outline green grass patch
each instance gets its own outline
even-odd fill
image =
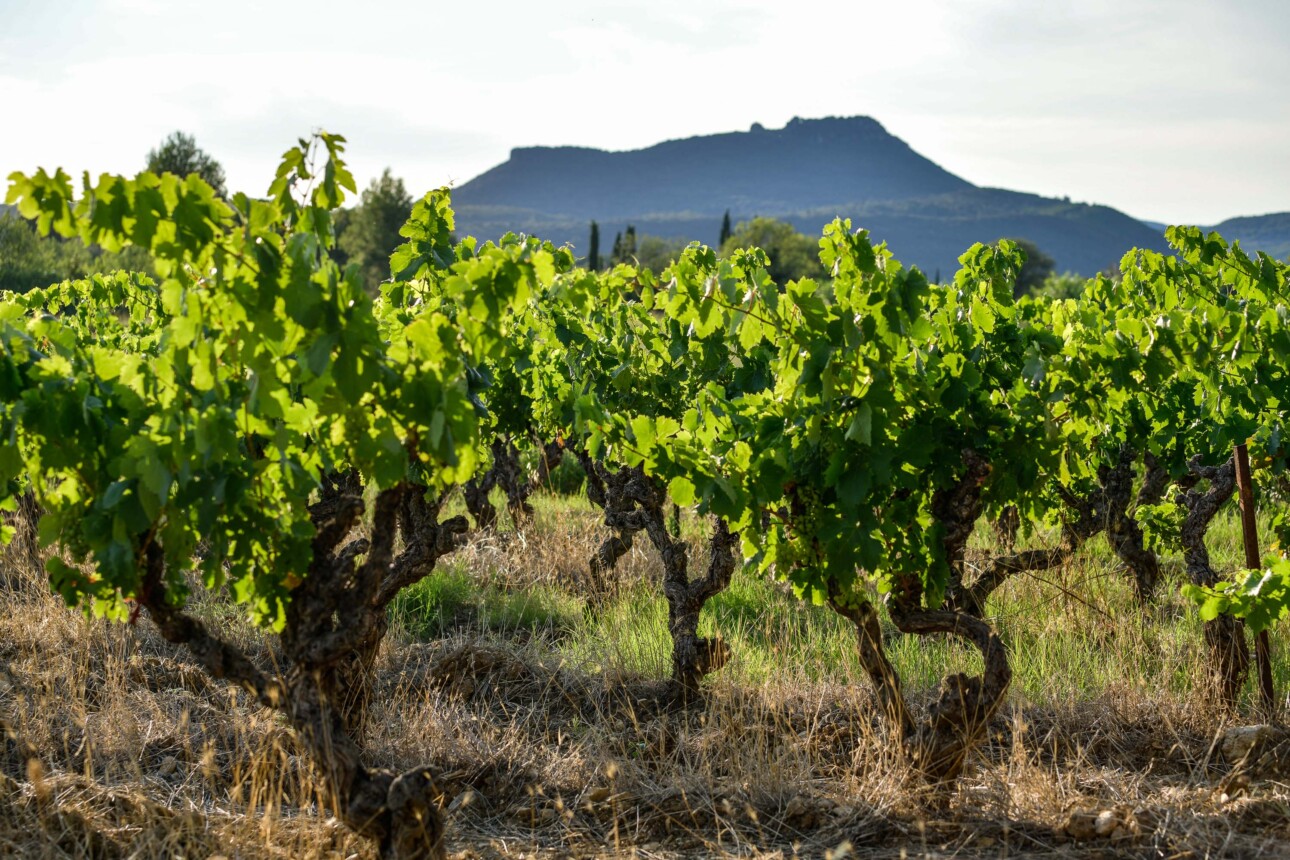
[[[460,566],[445,566],[400,593],[391,606],[391,611],[399,624],[414,638],[425,640],[442,637],[456,630],[469,629],[507,633],[525,632],[564,635],[581,623],[582,610],[580,601],[568,594],[553,588],[531,587],[515,592],[492,584],[480,584],[470,571]]]
[[[1150,689],[1186,698],[1205,677],[1203,629],[1195,609],[1179,592],[1186,573],[1177,554],[1161,558],[1165,576],[1153,604],[1139,605],[1130,578],[1101,535],[1088,543],[1065,568],[1018,575],[999,589],[987,604],[987,616],[1007,645],[1014,674],[1013,697],[1044,706],[1091,700],[1121,688]],[[517,571],[448,564],[399,596],[392,611],[411,636],[429,640],[465,629],[521,635],[538,633],[553,657],[588,671],[662,679],[671,673],[671,645],[661,584],[653,575],[624,587],[612,601],[588,613],[584,595],[563,587],[539,585],[510,590],[503,585]],[[715,677],[740,685],[794,682],[869,685],[859,663],[855,628],[829,609],[796,599],[785,586],[741,569],[727,590],[710,600],[700,620],[700,635],[719,635],[732,647],[732,661]],[[980,673],[982,660],[974,648],[951,636],[918,637],[900,635],[882,613],[887,653],[910,691],[934,689],[946,673]],[[531,543],[566,535],[570,522],[600,518],[583,496],[533,495],[536,515],[524,538]],[[1235,573],[1242,565],[1239,521],[1234,513],[1221,516],[1210,529],[1209,544],[1216,569]],[[682,533],[695,549],[691,575],[701,575],[708,523],[688,514],[682,517]],[[1279,690],[1290,686],[1290,649],[1274,646],[1274,670]],[[988,528],[979,529],[973,544],[1002,553]],[[1052,545],[1057,535],[1041,533],[1021,538],[1021,546]],[[655,565],[654,551],[642,537],[637,548]],[[1288,624],[1274,630],[1274,643],[1283,642]],[[1245,694],[1253,702],[1252,683]]]

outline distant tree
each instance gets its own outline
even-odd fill
[[[732,229],[730,211],[727,209],[724,213],[719,236],[718,247],[724,246],[727,241],[732,235]]]
[[[818,257],[818,241],[796,231],[791,224],[770,217],[757,217],[747,222],[740,222],[731,235],[721,246],[720,252],[723,257],[737,249],[757,247],[766,252],[770,259],[769,273],[776,282],[781,284],[807,277],[822,277],[824,272]]]
[[[636,230],[633,225],[628,225],[624,233],[616,235],[612,256],[610,261],[611,265],[627,263],[633,263],[637,255],[637,241]]]
[[[33,288],[47,286],[67,280],[83,278],[92,273],[125,270],[154,275],[153,262],[149,252],[136,246],[128,246],[117,253],[106,253],[96,246],[88,249],[79,239],[63,239],[54,235],[40,237],[31,223],[11,211],[0,211],[0,291],[25,292]]]
[[[344,233],[340,235],[339,244],[348,261],[360,265],[365,286],[374,294],[381,282],[390,278],[389,257],[404,240],[398,232],[412,212],[413,201],[402,180],[392,176],[390,169],[386,168],[379,179],[374,179],[361,195],[361,202],[349,215]]]
[[[1017,238],[1012,240],[1024,251],[1026,259],[1018,275],[1014,290],[1017,297],[1036,291],[1055,272],[1055,261],[1041,250],[1034,242],[1026,239]]]
[[[11,211],[0,215],[0,290],[22,292],[66,279],[67,262],[61,252],[60,244],[56,239],[39,237],[32,224]]]
[[[636,259],[641,267],[646,268],[656,273],[660,272],[672,264],[686,247],[688,243],[683,239],[667,239],[650,235],[642,235],[639,240],[636,255]]]
[[[593,220],[590,225],[590,232],[589,253],[587,259],[587,266],[590,271],[599,271],[601,264],[599,250],[599,230],[597,222]]]
[[[183,177],[196,173],[213,188],[220,197],[227,197],[224,169],[216,160],[197,146],[194,137],[176,130],[163,141],[159,148],[150,150],[147,156],[147,170],[157,174],[168,172]]]
[[[939,285],[941,282],[941,272],[939,268],[935,272],[934,278],[933,279],[933,283]]]
[[[1034,295],[1057,299],[1078,298],[1083,292],[1087,280],[1080,276],[1070,272],[1059,274],[1050,274],[1043,283],[1030,292]]]

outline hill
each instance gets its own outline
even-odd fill
[[[1243,248],[1248,252],[1262,251],[1278,259],[1290,259],[1290,211],[1259,216],[1247,216],[1228,219],[1208,229],[1216,231],[1229,241],[1239,240]]]
[[[958,257],[971,243],[1007,237],[1028,238],[1056,260],[1058,269],[1089,275],[1117,262],[1130,246],[1166,249],[1161,233],[1114,209],[1006,190],[978,187],[925,158],[870,117],[792,119],[782,130],[762,128],[665,142],[640,150],[617,152],[575,147],[527,147],[513,150],[508,160],[454,190],[459,233],[490,237],[515,229],[586,250],[590,220],[601,224],[602,248],[630,223],[641,233],[716,243],[722,215],[728,208],[736,221],[760,214],[784,218],[803,232],[814,233],[835,216],[849,217],[890,246],[899,259],[931,273],[955,271]]]
[[[797,211],[852,201],[936,195],[971,188],[970,184],[917,153],[869,117],[847,119],[795,120],[779,131],[767,131],[757,124],[751,131],[669,141],[639,151],[615,152],[573,147],[537,147],[513,149],[510,159],[462,186],[455,197],[463,204],[515,207],[559,215],[581,215],[590,210],[621,216],[661,213],[700,212],[719,216],[727,209],[760,214]]]

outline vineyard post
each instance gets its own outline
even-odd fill
[[[1240,504],[1246,568],[1259,569],[1263,565],[1258,545],[1254,503],[1247,445],[1238,443],[1235,448],[1236,479]],[[1261,701],[1268,716],[1272,717],[1275,707],[1275,694],[1271,666],[1270,636],[1266,629],[1259,632],[1256,639],[1256,655]]]

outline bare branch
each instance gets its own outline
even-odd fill
[[[140,601],[164,638],[171,643],[184,645],[201,666],[214,677],[231,681],[251,693],[264,707],[279,708],[283,700],[284,685],[279,679],[266,677],[240,649],[212,634],[206,626],[170,603],[164,580],[165,561],[163,549],[154,540],[148,542],[144,551],[145,568]]]

